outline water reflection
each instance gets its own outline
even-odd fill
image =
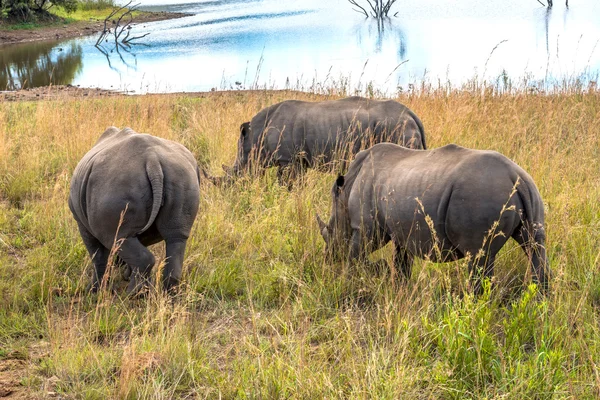
[[[117,43],[109,47],[108,45],[100,44],[95,46],[98,51],[103,54],[110,69],[121,74],[122,70],[118,67],[124,66],[137,71],[137,57],[131,46],[120,44],[122,43]]]
[[[547,7],[545,14],[544,20],[545,26],[546,46],[546,48],[548,56],[550,56],[549,41],[549,24],[551,16],[552,11],[552,7]],[[565,22],[566,20],[566,16],[567,14],[565,12]]]
[[[355,33],[357,40],[357,45],[365,47],[370,47],[373,53],[381,53],[383,48],[384,43],[392,42],[393,46],[397,48],[397,53],[398,61],[405,61],[407,49],[406,39],[401,26],[402,22],[397,18],[384,17],[380,19],[370,18],[366,19],[355,26]]]
[[[13,90],[43,86],[54,84],[71,84],[82,69],[82,46],[76,42],[61,43],[57,42],[39,42],[21,46],[13,46],[3,47],[0,53],[0,90]]]

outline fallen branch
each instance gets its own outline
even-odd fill
[[[128,3],[121,7],[113,9],[109,16],[106,17],[104,21],[104,28],[96,43],[97,47],[103,40],[107,39],[107,37],[111,32],[114,36],[114,41],[117,46],[121,43],[128,45],[134,40],[140,39],[148,35],[149,33],[137,36],[130,37],[130,33],[132,28],[133,18],[133,12],[136,11],[140,4],[132,4],[134,0],[130,0]],[[107,27],[107,25],[111,19],[114,26],[113,29]],[[120,14],[116,20],[112,19],[123,10],[127,10]],[[126,32],[126,35],[121,39],[122,35]]]

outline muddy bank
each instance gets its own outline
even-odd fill
[[[97,19],[92,20],[73,22],[69,23],[59,24],[32,29],[12,30],[3,29],[0,23],[0,46],[37,41],[64,39],[90,35],[100,32],[104,26],[103,20]],[[190,15],[183,13],[157,12],[140,12],[133,19],[133,25],[137,25],[149,22],[180,18]]]
[[[263,93],[267,92],[272,94],[281,93],[290,95],[299,92],[292,90],[242,90],[199,92],[185,92],[157,93],[139,94],[134,91],[127,92],[94,88],[87,88],[70,85],[53,85],[48,86],[12,91],[0,91],[0,102],[5,101],[36,101],[47,100],[70,99],[79,99],[133,95],[144,96],[175,96],[198,97],[203,98],[217,96],[236,96]],[[306,96],[317,97],[320,95],[312,95],[308,93],[303,93]]]
[[[50,86],[12,91],[0,91],[0,101],[26,101],[49,100],[63,98],[78,98],[101,97],[115,96],[125,94],[121,92],[106,90],[98,88],[82,88],[77,86],[67,85],[58,85],[54,86]]]

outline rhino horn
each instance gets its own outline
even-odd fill
[[[222,182],[223,178],[210,175],[204,168],[200,167],[199,168],[200,173],[204,179],[209,181],[213,184],[217,186],[219,186]]]
[[[322,220],[318,213],[317,212],[316,217],[319,227],[320,231],[323,232],[323,230],[327,228],[327,224]]]
[[[224,164],[223,163],[222,168],[226,174],[230,176],[233,175],[233,168],[228,166]]]

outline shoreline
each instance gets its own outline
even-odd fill
[[[241,92],[236,90],[214,91],[179,92],[159,93],[142,93],[128,92],[98,88],[83,87],[67,84],[69,85],[55,85],[21,89],[13,91],[0,91],[0,102],[52,101],[50,100],[57,100],[94,98],[123,96],[162,96],[166,97],[173,96],[206,97]],[[272,93],[287,92],[291,93],[300,91],[287,89],[272,89],[266,91]],[[254,90],[250,89],[240,91],[246,93],[265,92],[265,90]],[[310,97],[310,93],[302,92]]]
[[[103,19],[96,19],[92,20],[60,23],[31,29],[18,29],[12,30],[4,29],[0,29],[0,49],[7,46],[29,43],[40,41],[59,40],[63,40],[92,35],[101,31],[104,26]],[[140,12],[133,18],[132,25],[136,25],[144,23],[180,18],[192,15],[193,14],[182,13],[138,11]]]

